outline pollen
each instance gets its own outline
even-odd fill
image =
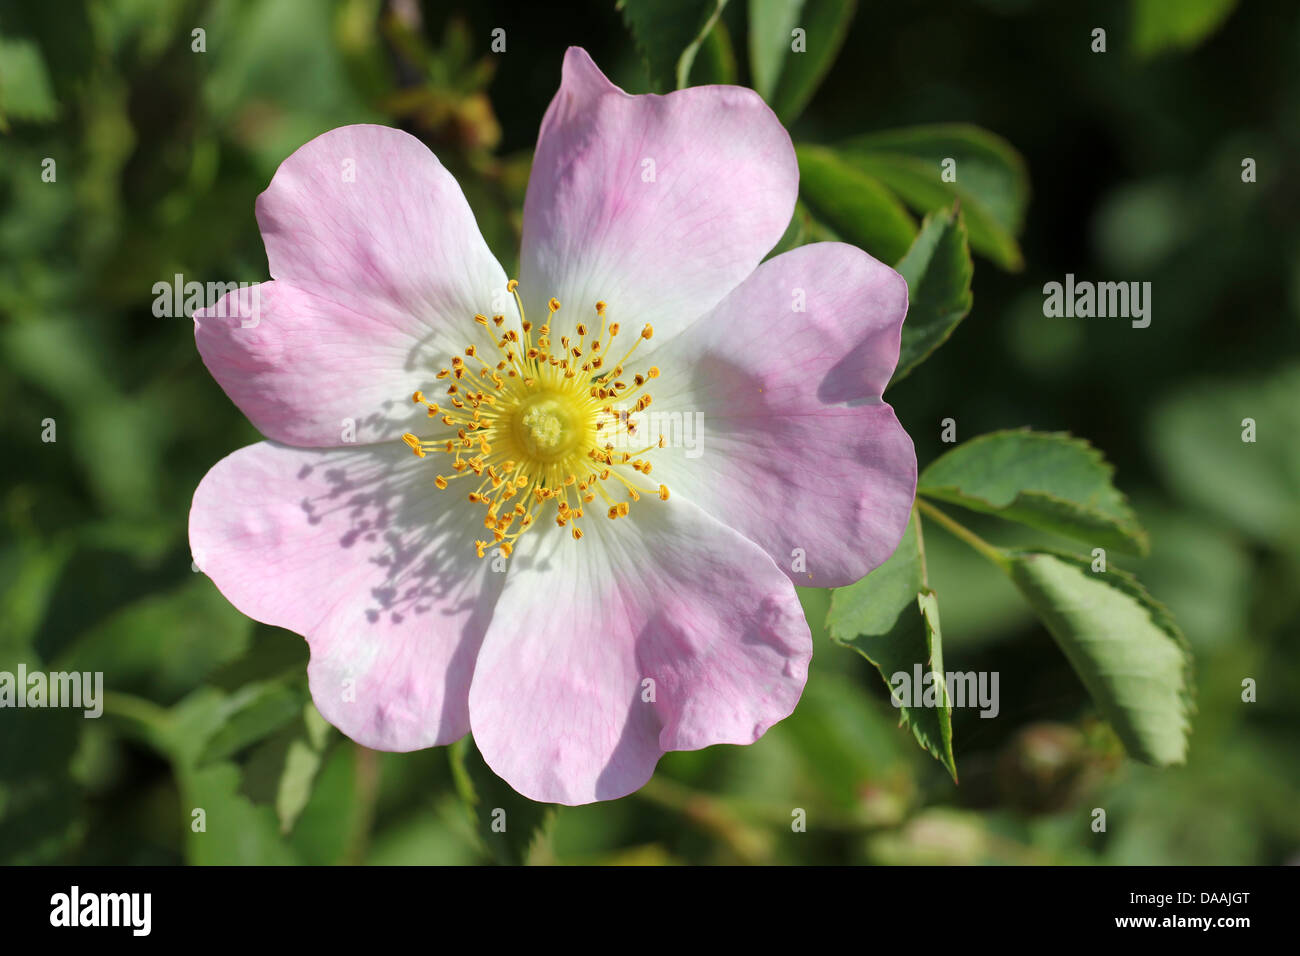
[[[483,526],[491,540],[466,541],[480,559],[493,550],[508,558],[520,537],[546,513],[577,542],[583,539],[584,506],[601,500],[611,521],[627,517],[642,495],[668,501],[668,487],[641,485],[652,464],[641,457],[665,445],[662,436],[645,448],[637,435],[638,415],[652,403],[645,386],[661,375],[657,366],[629,377],[626,365],[642,343],[654,335],[648,323],[616,363],[620,323],[609,321],[607,302],[596,301],[594,322],[565,320],[559,299],[549,298],[544,325],[535,326],[526,319],[516,279],[506,284],[517,303],[521,323],[515,330],[503,315],[474,315],[471,320],[494,337],[495,353],[490,358],[472,343],[433,376],[447,395],[441,406],[418,390],[411,396],[447,433],[426,438],[407,432],[401,439],[419,458],[443,455],[450,466],[439,468],[432,481],[440,491],[460,481],[458,497],[483,510]]]

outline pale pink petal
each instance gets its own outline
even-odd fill
[[[654,478],[762,546],[797,584],[824,587],[844,586],[861,578],[891,556],[905,528],[916,488],[916,461],[912,442],[881,395],[897,363],[901,325],[908,305],[904,278],[857,248],[836,242],[803,246],[768,261],[726,299],[654,356],[662,374],[650,390],[655,400],[643,426],[651,439],[662,432],[670,447],[652,453]],[[695,426],[688,436],[681,424]]]
[[[535,800],[573,805],[623,796],[644,784],[664,751],[696,749],[718,743],[749,744],[794,709],[804,685],[812,649],[809,630],[790,582],[759,548],[688,503],[655,499],[633,506],[630,516],[614,521],[599,513],[583,519],[585,537],[575,542],[566,529],[542,526],[522,536],[479,658],[469,698],[473,735],[488,765],[519,792]]]
[[[531,311],[556,296],[568,321],[590,321],[596,301],[607,301],[611,320],[637,330],[647,321],[666,336],[703,314],[749,274],[782,235],[789,222],[797,193],[798,170],[790,137],[756,92],[739,87],[705,86],[661,95],[630,96],[611,84],[582,49],[574,47],[566,53],[561,85],[543,120],[525,203],[520,289]]]
[[[378,125],[340,127],[311,140],[283,162],[256,206],[274,285],[260,287],[261,314],[249,320],[246,291],[241,297],[244,308],[222,319],[212,307],[197,314],[196,339],[207,366],[229,395],[269,437],[301,445],[332,446],[346,443],[344,418],[355,421],[360,442],[395,438],[406,427],[390,402],[408,401],[415,388],[428,387],[436,370],[469,344],[490,343],[472,317],[476,314],[514,313],[513,298],[505,293],[505,274],[490,252],[456,181],[425,146],[409,134]]]
[[[195,561],[237,609],[254,619],[303,634],[312,648],[308,675],[315,704],[326,719],[356,741],[376,749],[405,751],[451,742],[468,731],[467,696],[476,656],[504,575],[491,573],[489,562],[475,558],[472,541],[482,530],[481,516],[467,503],[434,488],[432,467],[398,444],[315,451],[264,442],[233,452],[210,470],[196,490],[190,520],[190,542]]]
[[[278,280],[227,295],[215,305],[194,314],[196,341],[203,360],[226,393],[263,435],[297,446],[326,446],[396,440],[404,431],[427,428],[426,407],[412,404],[412,392],[433,386],[437,369],[450,361],[449,336],[414,337],[409,331],[376,318],[374,314],[356,313]],[[472,342],[482,343],[475,322],[462,322],[464,336],[457,350]]]

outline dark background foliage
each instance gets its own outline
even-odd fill
[[[185,530],[191,493],[209,465],[258,436],[201,366],[188,318],[155,318],[152,286],[178,273],[201,280],[257,281],[268,277],[252,204],[282,158],[317,133],[354,121],[386,122],[419,134],[458,176],[498,257],[513,264],[529,154],[568,45],[582,45],[628,91],[649,91],[650,77],[613,3],[382,3],[370,0],[111,0],[86,4],[53,0],[0,11],[0,398],[5,451],[0,509],[0,668],[103,670],[111,695],[98,722],[68,711],[0,710],[0,862],[47,862],[916,862],[1282,863],[1297,854],[1300,565],[1300,234],[1296,231],[1300,8],[1285,0],[1254,0],[1181,42],[1164,45],[1142,12],[1231,3],[860,2],[838,59],[790,131],[801,145],[923,123],[968,121],[1004,137],[1025,157],[1032,190],[1020,243],[1025,268],[1010,272],[976,255],[973,311],[947,344],[888,395],[914,438],[922,466],[941,452],[939,420],[955,418],[959,439],[1019,425],[1080,435],[1105,451],[1153,539],[1150,557],[1126,563],[1175,612],[1195,652],[1199,706],[1186,767],[1159,771],[1126,760],[1059,651],[999,574],[937,531],[927,536],[950,669],[1001,672],[1001,716],[953,715],[959,786],[898,727],[883,684],[862,659],[824,638],[825,594],[804,594],[818,642],[809,688],[795,715],[754,746],[669,755],[646,790],[615,803],[555,811],[528,805],[486,771],[471,744],[407,755],[370,753],[323,726],[307,702],[301,638],[246,621],[191,566]],[[1069,273],[1088,280],[1150,280],[1153,323],[1043,317],[1042,286]],[[740,82],[747,82],[745,4],[734,0],[721,19]],[[496,806],[509,811],[509,835],[493,835],[485,823]],[[991,539],[1014,544],[1017,532],[972,519]],[[1257,419],[1258,442],[1240,442],[1241,418]],[[1090,52],[1090,32],[1107,28],[1108,52]],[[507,53],[488,52],[495,27],[507,30]],[[1258,702],[1241,702],[1244,677],[1259,681]],[[1241,182],[1242,158],[1257,160],[1258,182]],[[792,809],[807,810],[808,832],[791,832]],[[43,158],[57,159],[57,182],[41,182]],[[1096,807],[1107,809],[1106,833],[1089,827]],[[193,28],[206,29],[206,52],[191,51]],[[192,829],[194,807],[206,811],[207,833]],[[56,420],[57,442],[42,442],[45,419]]]

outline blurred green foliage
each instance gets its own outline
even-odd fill
[[[831,643],[823,627],[830,594],[803,592],[817,647],[807,690],[795,714],[751,747],[670,754],[645,790],[617,802],[558,810],[527,804],[487,772],[471,743],[405,755],[365,751],[323,724],[308,701],[302,639],[243,619],[191,565],[185,532],[191,493],[211,463],[259,437],[202,368],[188,319],[154,316],[151,287],[174,276],[249,282],[268,277],[252,204],[282,159],[309,138],[346,122],[388,122],[420,135],[460,180],[492,249],[513,270],[531,148],[568,44],[585,45],[616,82],[635,93],[676,85],[658,64],[648,71],[633,9],[595,0],[562,17],[545,5],[363,0],[51,0],[0,11],[0,398],[6,451],[0,505],[0,668],[103,669],[110,694],[99,721],[68,710],[0,710],[0,861],[11,863],[933,862],[1279,863],[1300,850],[1300,671],[1293,645],[1300,623],[1300,233],[1296,232],[1300,9],[1284,0],[1185,3],[1114,0],[1078,8],[1039,0],[923,4],[729,2],[684,68],[691,82],[744,82],[762,89],[792,128],[807,184],[789,244],[833,235],[906,253],[924,212],[960,199],[975,254],[974,309],[932,358],[889,391],[925,466],[942,452],[939,421],[954,417],[960,440],[1017,425],[1072,432],[1104,449],[1151,540],[1147,557],[1116,560],[1174,612],[1195,654],[1198,708],[1187,766],[1161,771],[1128,761],[1067,662],[1004,575],[937,528],[925,538],[928,579],[940,592],[946,667],[1001,672],[1001,715],[951,714],[960,786],[909,738],[869,662]],[[1153,324],[1042,317],[1041,287],[1064,276],[1153,282]],[[983,171],[967,196],[915,176],[942,153]],[[1043,536],[977,516],[969,525],[1001,548],[1040,546]],[[808,24],[809,59],[780,58],[787,23]],[[712,3],[681,3],[700,13],[690,43],[717,10]],[[1089,52],[1095,27],[1108,29],[1108,52]],[[506,30],[506,53],[490,53],[491,30]],[[1107,809],[1107,832],[1091,830],[1093,807]],[[1242,418],[1256,420],[1257,442],[1241,442]],[[1242,703],[1245,677],[1258,681],[1258,702]],[[1242,183],[1243,158],[1256,160],[1258,181]],[[489,826],[498,806],[511,822],[504,835]]]

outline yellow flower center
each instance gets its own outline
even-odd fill
[[[601,330],[589,339],[591,330],[581,321],[554,346],[552,327],[561,304],[550,298],[547,322],[535,328],[526,318],[514,279],[506,287],[516,296],[522,328],[505,329],[505,315],[473,317],[492,332],[499,360],[492,364],[480,357],[472,344],[436,376],[446,382],[446,403],[435,403],[417,391],[412,398],[455,434],[426,440],[408,432],[401,437],[419,458],[438,452],[450,457],[450,474],[438,474],[433,481],[441,489],[467,475],[475,486],[467,500],[485,506],[484,524],[493,539],[473,542],[479,558],[493,542],[506,557],[519,537],[554,500],[556,522],[578,540],[584,535],[577,522],[585,516],[585,507],[600,498],[610,519],[624,517],[643,493],[668,500],[667,486],[644,487],[628,471],[649,476],[653,466],[641,456],[666,443],[663,436],[639,450],[637,415],[652,403],[645,384],[660,375],[657,368],[625,378],[625,364],[642,340],[650,339],[654,331],[648,324],[618,362],[605,362],[620,325],[607,322],[605,302],[595,303]]]
[[[513,417],[513,431],[525,454],[537,460],[549,462],[563,459],[575,448],[590,442],[589,416],[581,403],[570,394],[562,391],[541,391],[528,396],[520,405]]]

